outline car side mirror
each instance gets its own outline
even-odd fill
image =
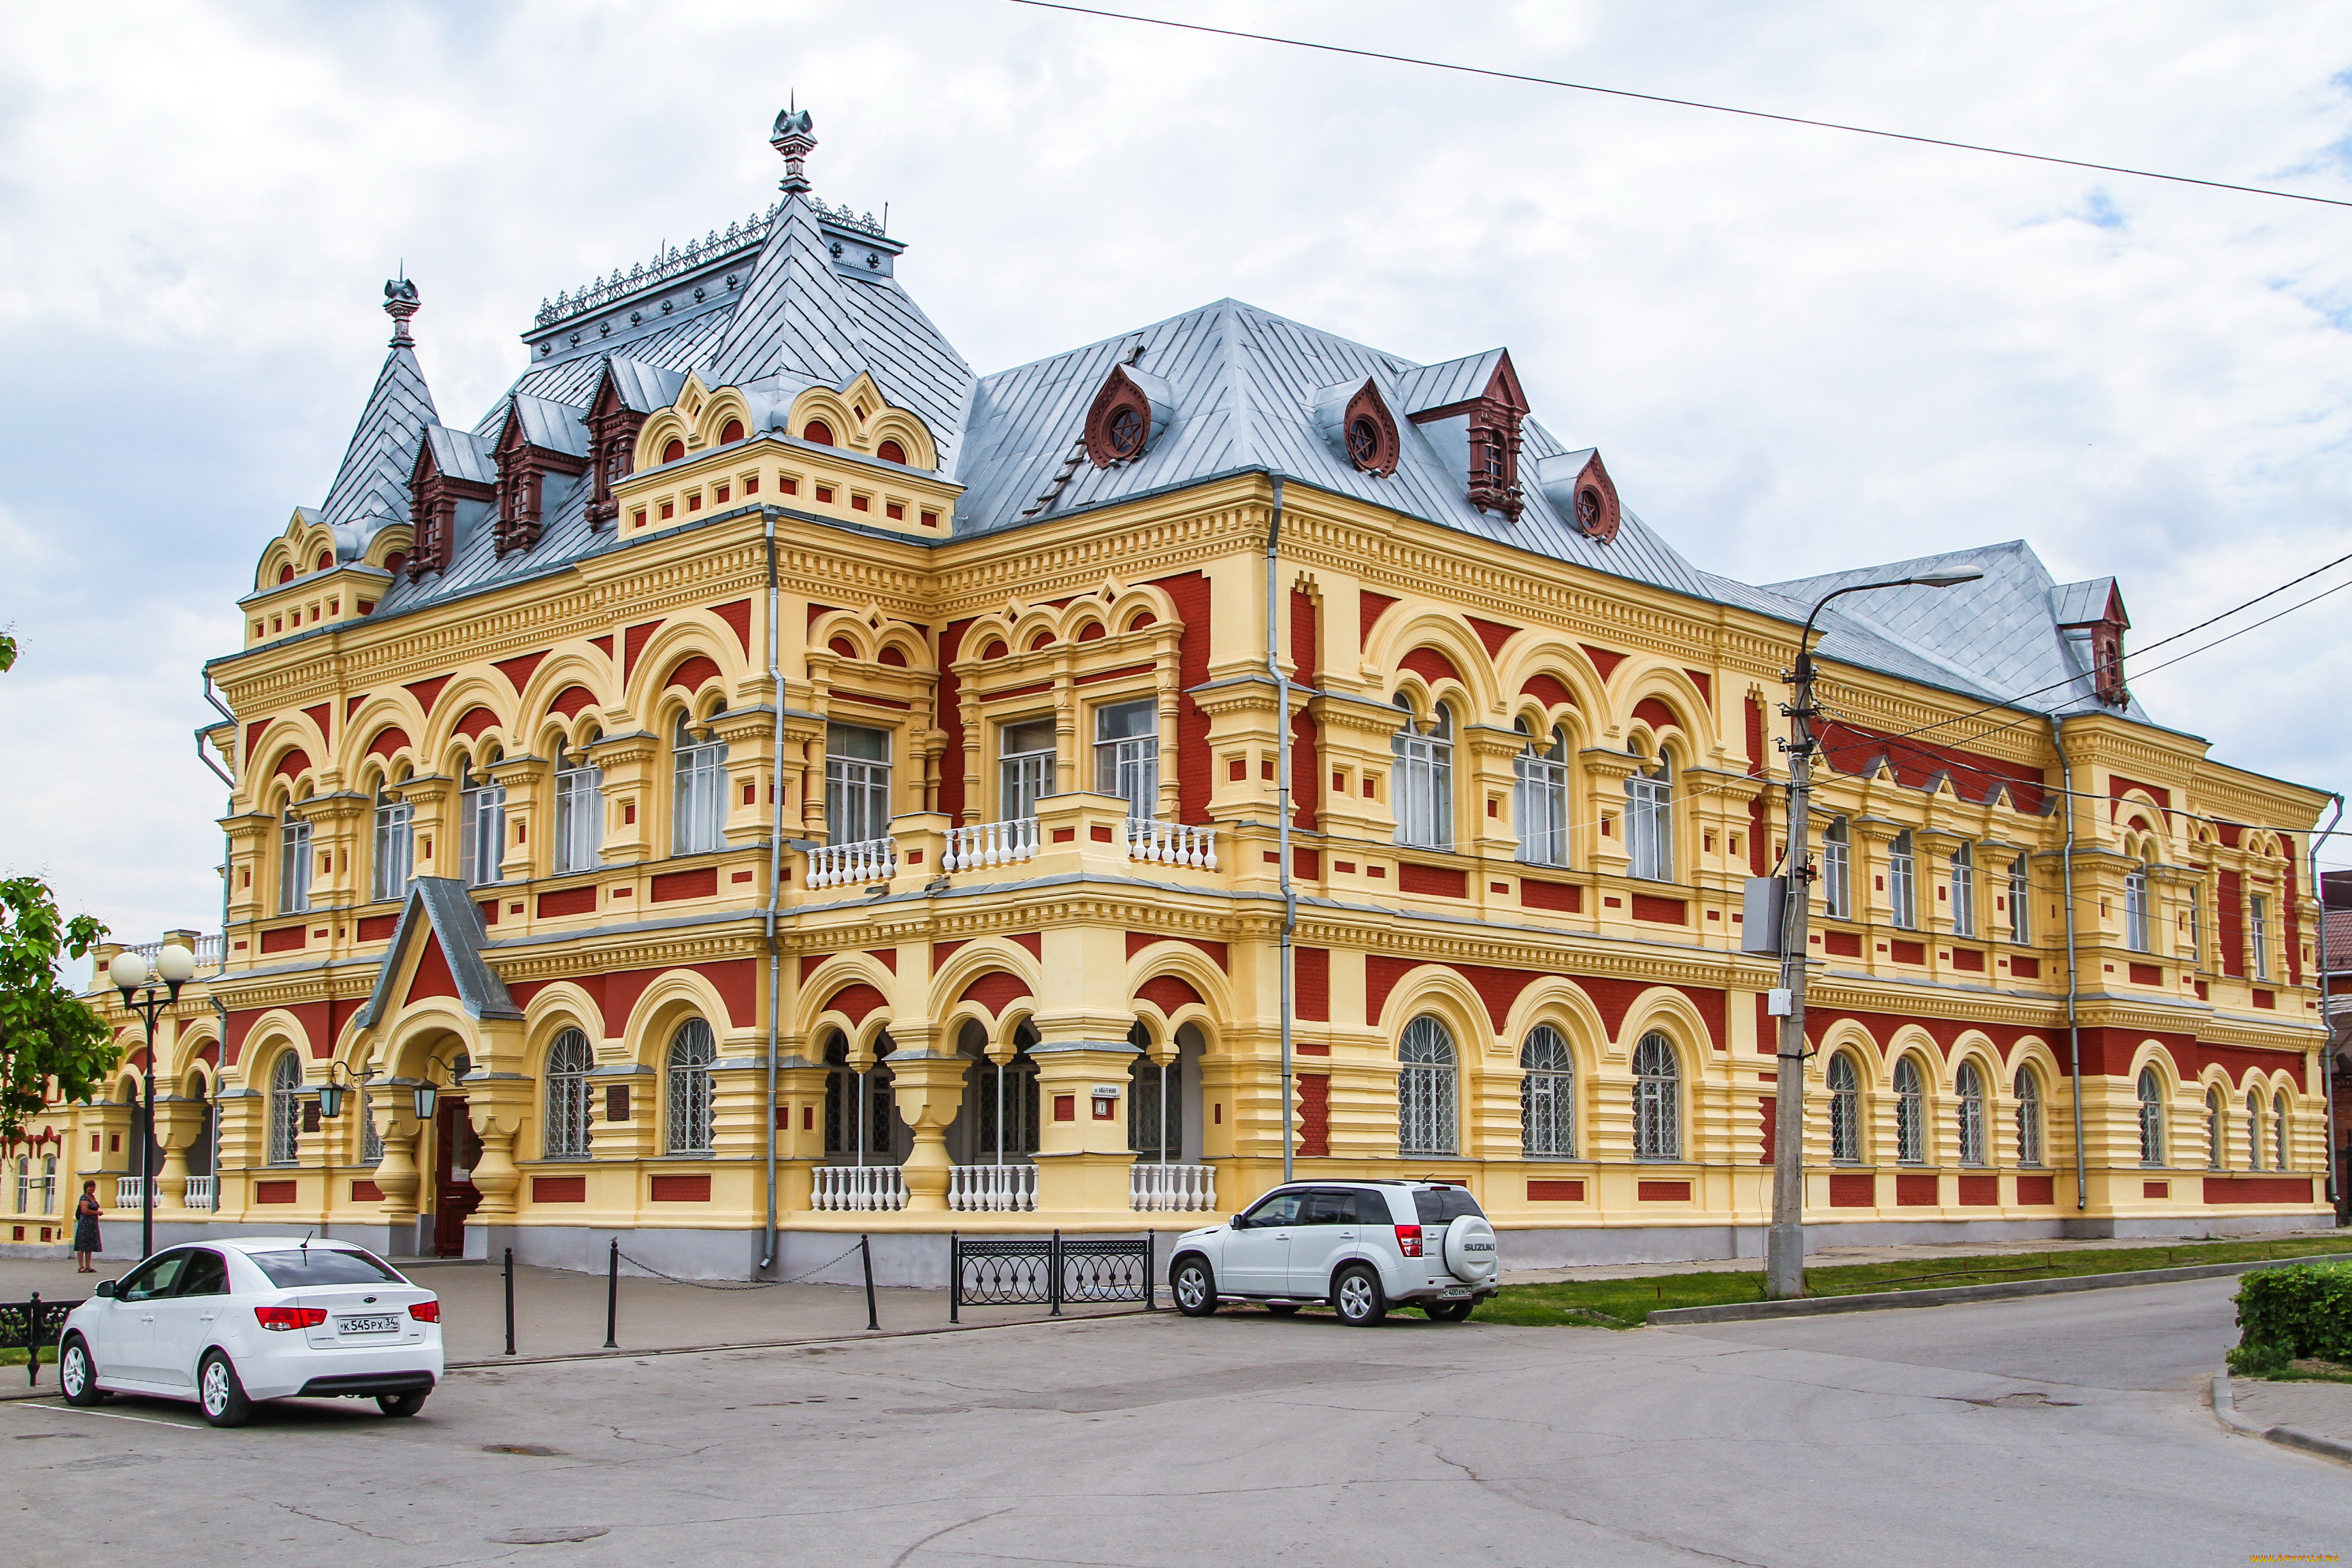
[[[1237,1213],[1229,1220],[1229,1228],[1235,1230],[1248,1228],[1248,1224],[1243,1215]]]
[[[113,1299],[117,1294],[117,1280],[101,1280],[93,1287],[93,1295],[98,1298]]]

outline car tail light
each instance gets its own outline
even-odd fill
[[[439,1304],[436,1299],[412,1304],[408,1310],[410,1317],[420,1322],[437,1323],[440,1320]]]
[[[1399,1225],[1394,1227],[1398,1243],[1402,1256],[1408,1258],[1419,1258],[1423,1256],[1423,1230],[1420,1225]]]
[[[255,1310],[257,1318],[261,1327],[266,1330],[280,1331],[315,1327],[325,1323],[328,1314],[325,1309],[296,1307],[259,1307]]]

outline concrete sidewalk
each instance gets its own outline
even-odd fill
[[[2176,1246],[2186,1250],[2204,1243],[2330,1238],[2336,1232],[2321,1229],[2307,1233],[2266,1231],[2228,1235],[2083,1239],[2040,1239],[1853,1247],[1825,1247],[1806,1255],[1809,1268],[1901,1262],[1929,1265],[1938,1259],[2151,1248]],[[1503,1270],[1501,1281],[1508,1286],[1718,1272],[1761,1273],[1764,1265],[1761,1257],[1731,1259],[1616,1264]],[[1507,1255],[1509,1232],[1499,1237]],[[2194,1256],[2183,1256],[2183,1266],[2195,1261]]]
[[[2256,1378],[2232,1377],[2230,1384],[2238,1414],[2263,1427],[2288,1426],[2332,1438],[2342,1444],[2352,1445],[2352,1384],[2324,1382],[2271,1382]]]

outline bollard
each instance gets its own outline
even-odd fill
[[[1049,1251],[1048,1287],[1051,1317],[1062,1315],[1063,1288],[1063,1268],[1061,1231],[1057,1228],[1053,1231]]]
[[[951,1324],[958,1324],[961,1295],[961,1276],[960,1237],[956,1231],[950,1230],[950,1320]]]
[[[608,1265],[607,1331],[604,1348],[616,1348],[617,1286],[619,1256],[617,1236],[611,1242]]]
[[[877,1310],[870,1251],[870,1237],[861,1236],[861,1252],[864,1268],[864,1277],[869,1320],[866,1329],[870,1331],[878,1330],[878,1317]]]
[[[26,1330],[26,1343],[28,1373],[28,1386],[37,1384],[43,1310],[39,1293],[32,1292],[28,1305]]]
[[[505,1355],[516,1354],[515,1331],[513,1250],[510,1247],[504,1249],[504,1277]]]

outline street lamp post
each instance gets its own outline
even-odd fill
[[[175,1003],[182,987],[194,974],[194,954],[183,945],[163,945],[152,963],[142,953],[128,950],[117,954],[109,965],[109,979],[119,989],[124,1006],[143,1019],[147,1061],[142,1079],[143,1113],[140,1137],[142,1223],[142,1258],[152,1256],[153,1249],[154,1175],[149,1152],[153,1144],[154,1084],[158,1063],[155,1037],[158,1016]]]
[[[1811,881],[1810,803],[1816,709],[1811,639],[1821,610],[1835,598],[1852,593],[1908,585],[1948,588],[1981,578],[1982,571],[1971,565],[1958,564],[1941,570],[1891,581],[1853,584],[1825,594],[1813,606],[1802,628],[1791,680],[1794,700],[1782,710],[1791,721],[1785,884],[1779,942],[1780,994],[1771,1001],[1780,1016],[1775,1082],[1772,1215],[1768,1237],[1766,1263],[1768,1295],[1778,1300],[1804,1295],[1804,1237],[1803,1082]]]

